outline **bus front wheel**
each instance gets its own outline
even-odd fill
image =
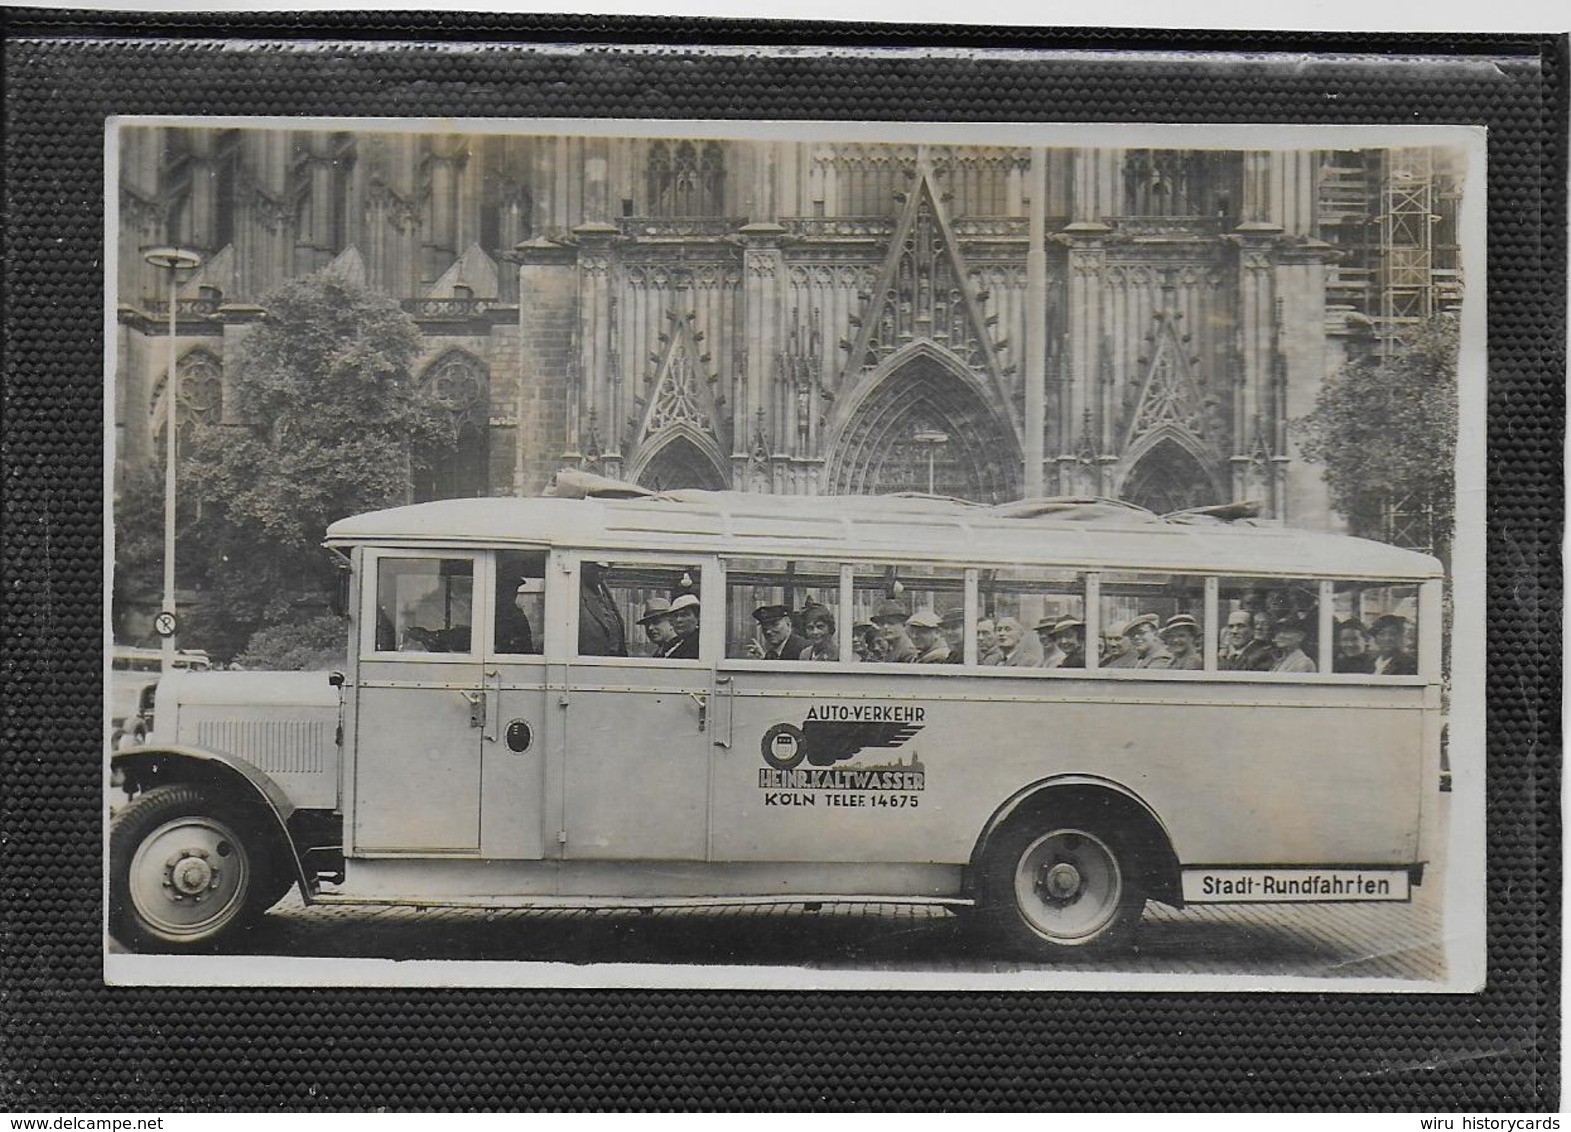
[[[261,914],[276,893],[267,859],[268,839],[242,808],[211,797],[208,791],[187,783],[155,787],[140,794],[115,818],[110,837],[110,929],[115,938],[131,949],[190,951],[211,947]]]
[[[1010,951],[1034,956],[1116,948],[1128,944],[1145,905],[1136,874],[1134,856],[1115,826],[1070,818],[1020,822],[1002,831],[989,853],[984,872],[982,910],[987,927]]]

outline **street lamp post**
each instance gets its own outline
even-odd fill
[[[934,429],[921,429],[915,433],[912,439],[917,443],[924,445],[927,449],[928,457],[928,495],[936,495],[935,484],[935,463],[936,451],[939,446],[948,444],[950,439],[947,433]]]
[[[174,246],[162,246],[144,249],[144,259],[152,265],[167,270],[169,284],[167,320],[168,346],[165,419],[166,445],[163,586],[163,603],[159,621],[167,617],[171,624],[158,626],[161,637],[162,667],[164,674],[171,673],[177,644],[174,630],[176,609],[175,586],[175,552],[178,371],[177,366],[177,315],[179,271],[199,267],[202,259],[196,252]]]

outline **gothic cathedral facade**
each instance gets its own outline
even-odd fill
[[[173,243],[200,253],[203,265],[181,283],[175,340],[182,416],[228,420],[229,352],[259,316],[269,287],[312,270],[344,271],[397,299],[420,327],[425,347],[415,372],[460,420],[461,451],[410,486],[410,499],[538,493],[559,467],[579,467],[661,489],[696,487],[810,495],[926,491],[990,503],[1037,495],[1114,496],[1163,512],[1248,499],[1292,525],[1335,527],[1320,469],[1299,458],[1294,429],[1328,376],[1357,351],[1378,350],[1390,330],[1456,303],[1460,286],[1455,244],[1456,178],[1439,153],[1422,150],[1333,151],[1043,147],[834,141],[126,126],[120,148],[116,468],[158,463],[168,342],[162,278],[138,250]]]

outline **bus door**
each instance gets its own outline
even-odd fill
[[[476,630],[483,560],[479,555],[454,552],[383,551],[367,556],[362,585],[351,836],[355,854],[473,855],[479,853],[483,738],[487,721],[485,671]]]
[[[558,836],[567,859],[704,860],[707,854],[710,729],[713,665],[699,644],[720,612],[704,602],[713,563],[670,556],[616,556],[598,560],[588,551],[568,568],[566,580],[579,599],[572,603],[563,711],[562,767],[563,827]]]
[[[557,594],[547,595],[547,550],[499,550],[491,564],[490,632],[486,635],[485,712],[481,748],[480,838],[482,855],[489,859],[541,859],[544,845],[543,824],[551,724],[547,693],[549,674],[545,657],[546,637],[560,635],[561,616]]]

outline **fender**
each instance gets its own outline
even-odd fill
[[[202,765],[202,777],[232,782],[237,777],[250,791],[251,798],[270,814],[293,863],[297,883],[303,898],[310,900],[310,884],[305,874],[299,851],[288,829],[288,821],[296,808],[276,783],[261,770],[246,762],[225,754],[182,745],[164,744],[114,753],[110,767],[138,780],[145,786],[158,784],[160,780],[175,782],[184,779],[178,772],[165,775],[164,768],[195,764]]]
[[[980,833],[974,846],[968,869],[973,875],[981,863],[990,841],[997,831],[1026,804],[1047,791],[1079,787],[1105,791],[1118,795],[1134,805],[1149,821],[1162,840],[1160,848],[1165,849],[1176,880],[1178,863],[1170,831],[1155,810],[1136,792],[1116,781],[1091,774],[1071,773],[1038,780],[1017,791],[998,808]],[[1163,886],[1170,890],[1163,898],[1172,897],[1181,900],[1175,884]]]

